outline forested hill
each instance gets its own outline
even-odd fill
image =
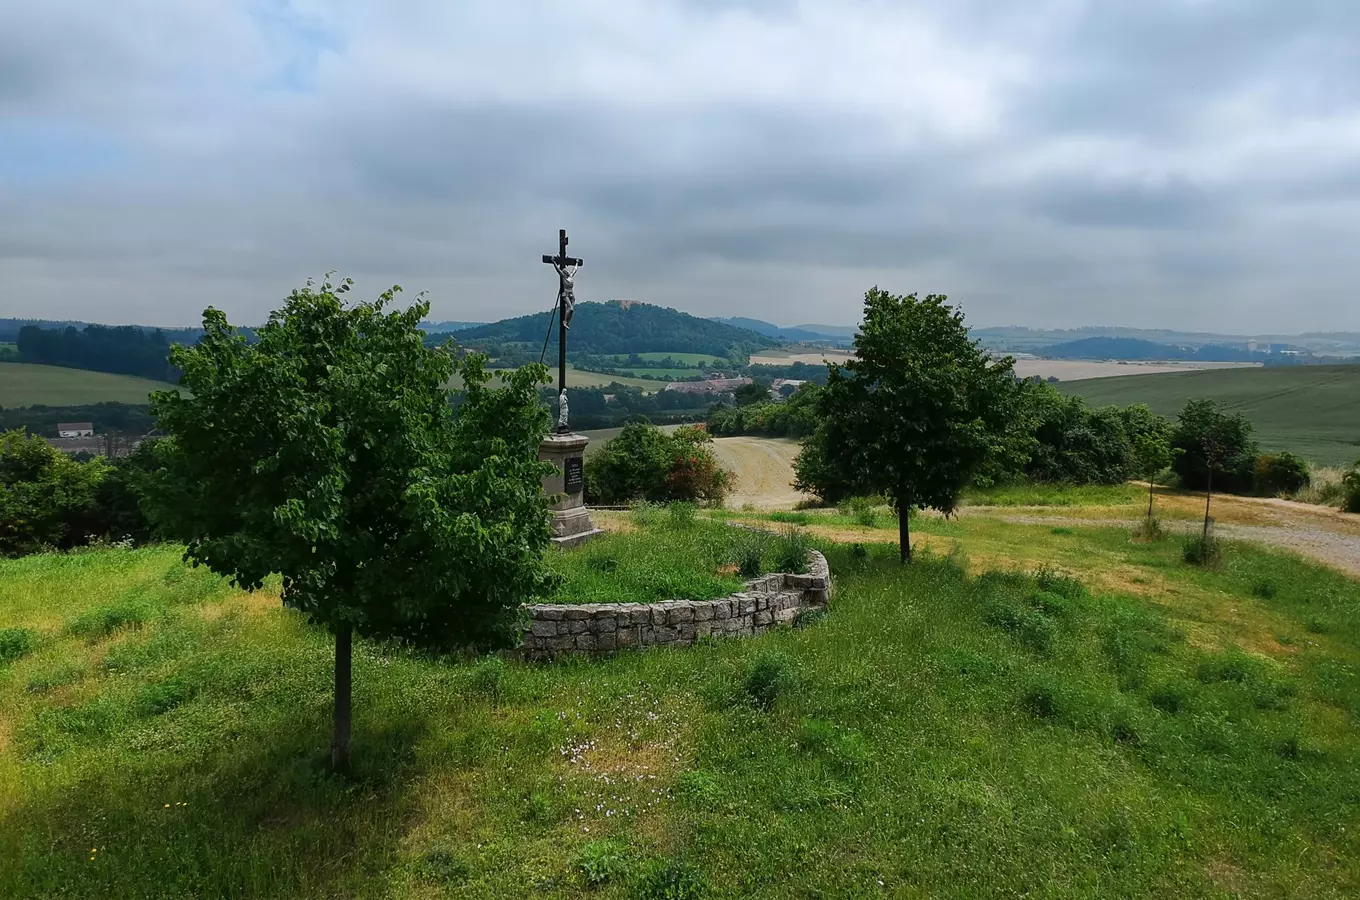
[[[572,320],[568,347],[585,352],[607,354],[660,352],[712,354],[718,356],[746,354],[779,345],[775,339],[749,330],[689,315],[673,309],[639,303],[621,304],[617,301],[578,303]],[[508,319],[458,332],[457,339],[463,345],[480,348],[501,344],[524,343],[536,348],[542,346],[549,324],[549,314],[544,312]],[[556,347],[557,330],[553,327],[549,347]]]

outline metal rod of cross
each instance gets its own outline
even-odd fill
[[[566,354],[567,334],[574,309],[574,289],[573,278],[576,269],[583,265],[583,259],[567,256],[568,239],[566,229],[559,229],[559,251],[557,255],[542,255],[542,263],[553,265],[559,277],[558,309],[559,335],[559,360],[558,373],[559,403],[565,403],[566,377]],[[569,431],[565,416],[561,416],[557,428],[558,433],[565,433]]]

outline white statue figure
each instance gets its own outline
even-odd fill
[[[559,394],[559,407],[558,428],[563,429],[568,428],[568,406],[567,393],[564,387]]]

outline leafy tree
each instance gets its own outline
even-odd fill
[[[89,536],[98,530],[97,499],[99,487],[109,466],[100,458],[82,464],[62,454],[41,437],[16,430],[0,434],[0,555],[20,555],[51,549],[66,549],[86,542]]]
[[[1149,482],[1149,500],[1147,512],[1148,523],[1152,523],[1155,484],[1158,475],[1171,465],[1173,458],[1169,423],[1154,414],[1145,406],[1128,408],[1140,410],[1135,415],[1140,417],[1147,415],[1150,427],[1134,431],[1132,438],[1132,450],[1136,469]],[[1161,428],[1153,424],[1153,420],[1160,423]]]
[[[1218,402],[1206,399],[1189,400],[1179,415],[1172,437],[1173,452],[1177,453],[1172,464],[1184,487],[1192,489],[1205,489],[1211,481],[1217,482],[1220,490],[1245,493],[1252,489],[1258,450],[1251,423],[1240,414],[1226,414]]]
[[[1215,400],[1189,400],[1181,412],[1172,438],[1173,468],[1187,488],[1203,488],[1206,492],[1206,501],[1203,540],[1208,541],[1211,499],[1214,480],[1218,477],[1221,489],[1244,491],[1251,488],[1257,454],[1251,423],[1239,414],[1229,415],[1223,413]]]
[[[739,386],[733,393],[734,401],[737,406],[742,406],[771,401],[770,384],[756,381]]]
[[[505,387],[491,390],[480,355],[456,363],[449,354],[423,346],[419,324],[429,304],[388,312],[396,287],[373,302],[343,303],[350,281],[295,290],[250,345],[231,328],[222,312],[209,308],[204,315],[204,334],[197,347],[175,347],[171,355],[192,395],[157,391],[151,402],[167,434],[157,501],[161,518],[187,540],[186,559],[209,567],[246,589],[258,589],[270,572],[283,574],[283,601],[334,633],[336,650],[332,766],[341,771],[348,765],[350,736],[350,661],[353,634],[435,648],[503,646],[513,638],[520,603],[549,584],[542,556],[552,534],[540,479],[551,470],[536,457],[550,419],[536,397],[547,370],[533,365],[504,376]],[[444,387],[456,370],[465,383],[466,399],[454,414]]]
[[[965,486],[993,452],[1012,416],[1016,393],[1011,359],[993,362],[969,336],[961,312],[947,304],[944,295],[893,295],[876,287],[865,294],[863,323],[854,340],[856,359],[832,367],[820,406],[823,420],[814,439],[804,446],[812,458],[799,461],[799,483],[820,493],[886,494],[899,511],[901,561],[911,561],[909,514],[915,508],[927,507],[952,513]],[[820,485],[807,479],[826,479]]]

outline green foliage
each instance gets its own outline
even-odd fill
[[[1286,495],[1291,496],[1308,487],[1311,481],[1311,468],[1307,461],[1296,455],[1287,451],[1261,454],[1256,463],[1255,478],[1256,490],[1266,496]]]
[[[574,865],[587,885],[594,887],[613,882],[624,880],[632,870],[628,845],[609,839],[586,842],[577,852]]]
[[[30,653],[37,646],[37,635],[32,629],[19,627],[0,628],[0,666],[6,665]]]
[[[0,433],[0,555],[20,555],[48,549],[65,549],[82,544],[99,529],[98,492],[108,465],[101,459],[78,463],[56,450],[42,438],[19,431]]]
[[[653,352],[694,353],[743,361],[750,352],[779,345],[777,340],[747,330],[650,304],[636,303],[624,305],[616,301],[577,303],[567,348],[595,354],[623,354]],[[536,359],[543,344],[546,315],[532,314],[459,331],[459,343],[498,355],[502,346],[524,345],[531,348]],[[548,347],[551,358],[556,358],[557,329],[553,329]]]
[[[1214,485],[1221,491],[1246,493],[1253,487],[1258,446],[1252,437],[1252,424],[1239,414],[1228,414],[1222,411],[1219,404],[1210,400],[1190,400],[1181,412],[1172,439],[1172,446],[1175,457],[1172,466],[1183,487],[1194,490],[1204,490],[1208,484],[1211,472]]]
[[[877,506],[879,498],[867,497],[850,497],[838,504],[838,512],[862,527],[876,527],[878,520]]]
[[[145,601],[129,598],[89,609],[69,623],[66,628],[67,633],[92,640],[104,637],[125,626],[139,626],[149,620],[154,613],[152,606]]]
[[[806,444],[797,467],[798,485],[831,502],[852,493],[888,495],[898,510],[905,530],[909,510],[924,506],[952,513],[963,489],[994,453],[1010,423],[1014,394],[1011,360],[993,363],[968,334],[961,312],[947,305],[943,296],[894,295],[876,288],[865,294],[863,323],[855,338],[856,357],[842,366],[832,366],[819,408],[823,419],[813,440]],[[903,537],[902,558],[910,559],[909,542]]]
[[[787,655],[777,650],[767,649],[759,652],[747,670],[744,682],[744,689],[747,696],[755,705],[762,709],[769,710],[773,708],[778,698],[792,686],[794,677],[793,672],[793,664]]]
[[[507,644],[513,639],[518,606],[548,583],[542,557],[551,533],[538,479],[549,470],[536,456],[549,420],[536,395],[546,370],[532,366],[507,375],[503,389],[491,389],[478,355],[456,363],[446,353],[423,346],[419,323],[429,304],[387,313],[396,288],[374,301],[345,305],[348,281],[296,290],[249,344],[216,309],[206,310],[200,344],[171,351],[192,397],[165,392],[153,395],[153,409],[170,439],[164,449],[165,473],[157,493],[159,515],[175,532],[189,537],[186,556],[246,588],[259,588],[269,572],[283,573],[283,602],[331,628],[440,648]],[[457,371],[466,395],[455,417],[443,386]]]
[[[89,324],[82,328],[45,329],[37,325],[28,325],[20,329],[17,338],[18,355],[23,362],[53,365],[135,376],[163,382],[175,382],[178,373],[168,359],[170,343],[160,329],[146,329],[136,326],[113,326]]]
[[[784,529],[773,542],[773,571],[798,574],[807,573],[811,546],[808,536],[804,531],[791,526]]]
[[[1207,567],[1216,565],[1221,561],[1222,551],[1219,541],[1211,534],[1207,536],[1196,534],[1185,541],[1182,546],[1182,558],[1188,564]]]
[[[1360,420],[1360,365],[1235,368],[1110,377],[1060,382],[1058,389],[1085,397],[1091,405],[1145,403],[1162,416],[1174,416],[1190,399],[1212,399],[1249,418],[1263,449],[1292,451],[1318,465],[1347,466],[1356,456],[1356,422]]]
[[[732,485],[732,475],[719,466],[711,450],[712,437],[700,428],[680,428],[669,434],[645,421],[627,424],[620,433],[587,458],[584,472],[587,500],[597,504],[616,504],[637,500],[664,502],[672,500],[720,504]]]
[[[1353,513],[1360,513],[1360,460],[1357,460],[1353,467],[1343,476],[1342,483],[1344,491],[1344,497],[1342,506],[1345,511]]]
[[[775,437],[803,437],[815,431],[819,418],[818,411],[822,389],[818,384],[804,384],[786,400],[779,402],[769,400],[768,396],[748,405],[715,406],[710,409],[707,421],[708,430],[713,434],[721,436],[752,435]]]
[[[636,895],[640,900],[699,900],[709,895],[708,886],[702,872],[693,866],[677,860],[663,860],[654,862],[648,866],[639,879]]]

